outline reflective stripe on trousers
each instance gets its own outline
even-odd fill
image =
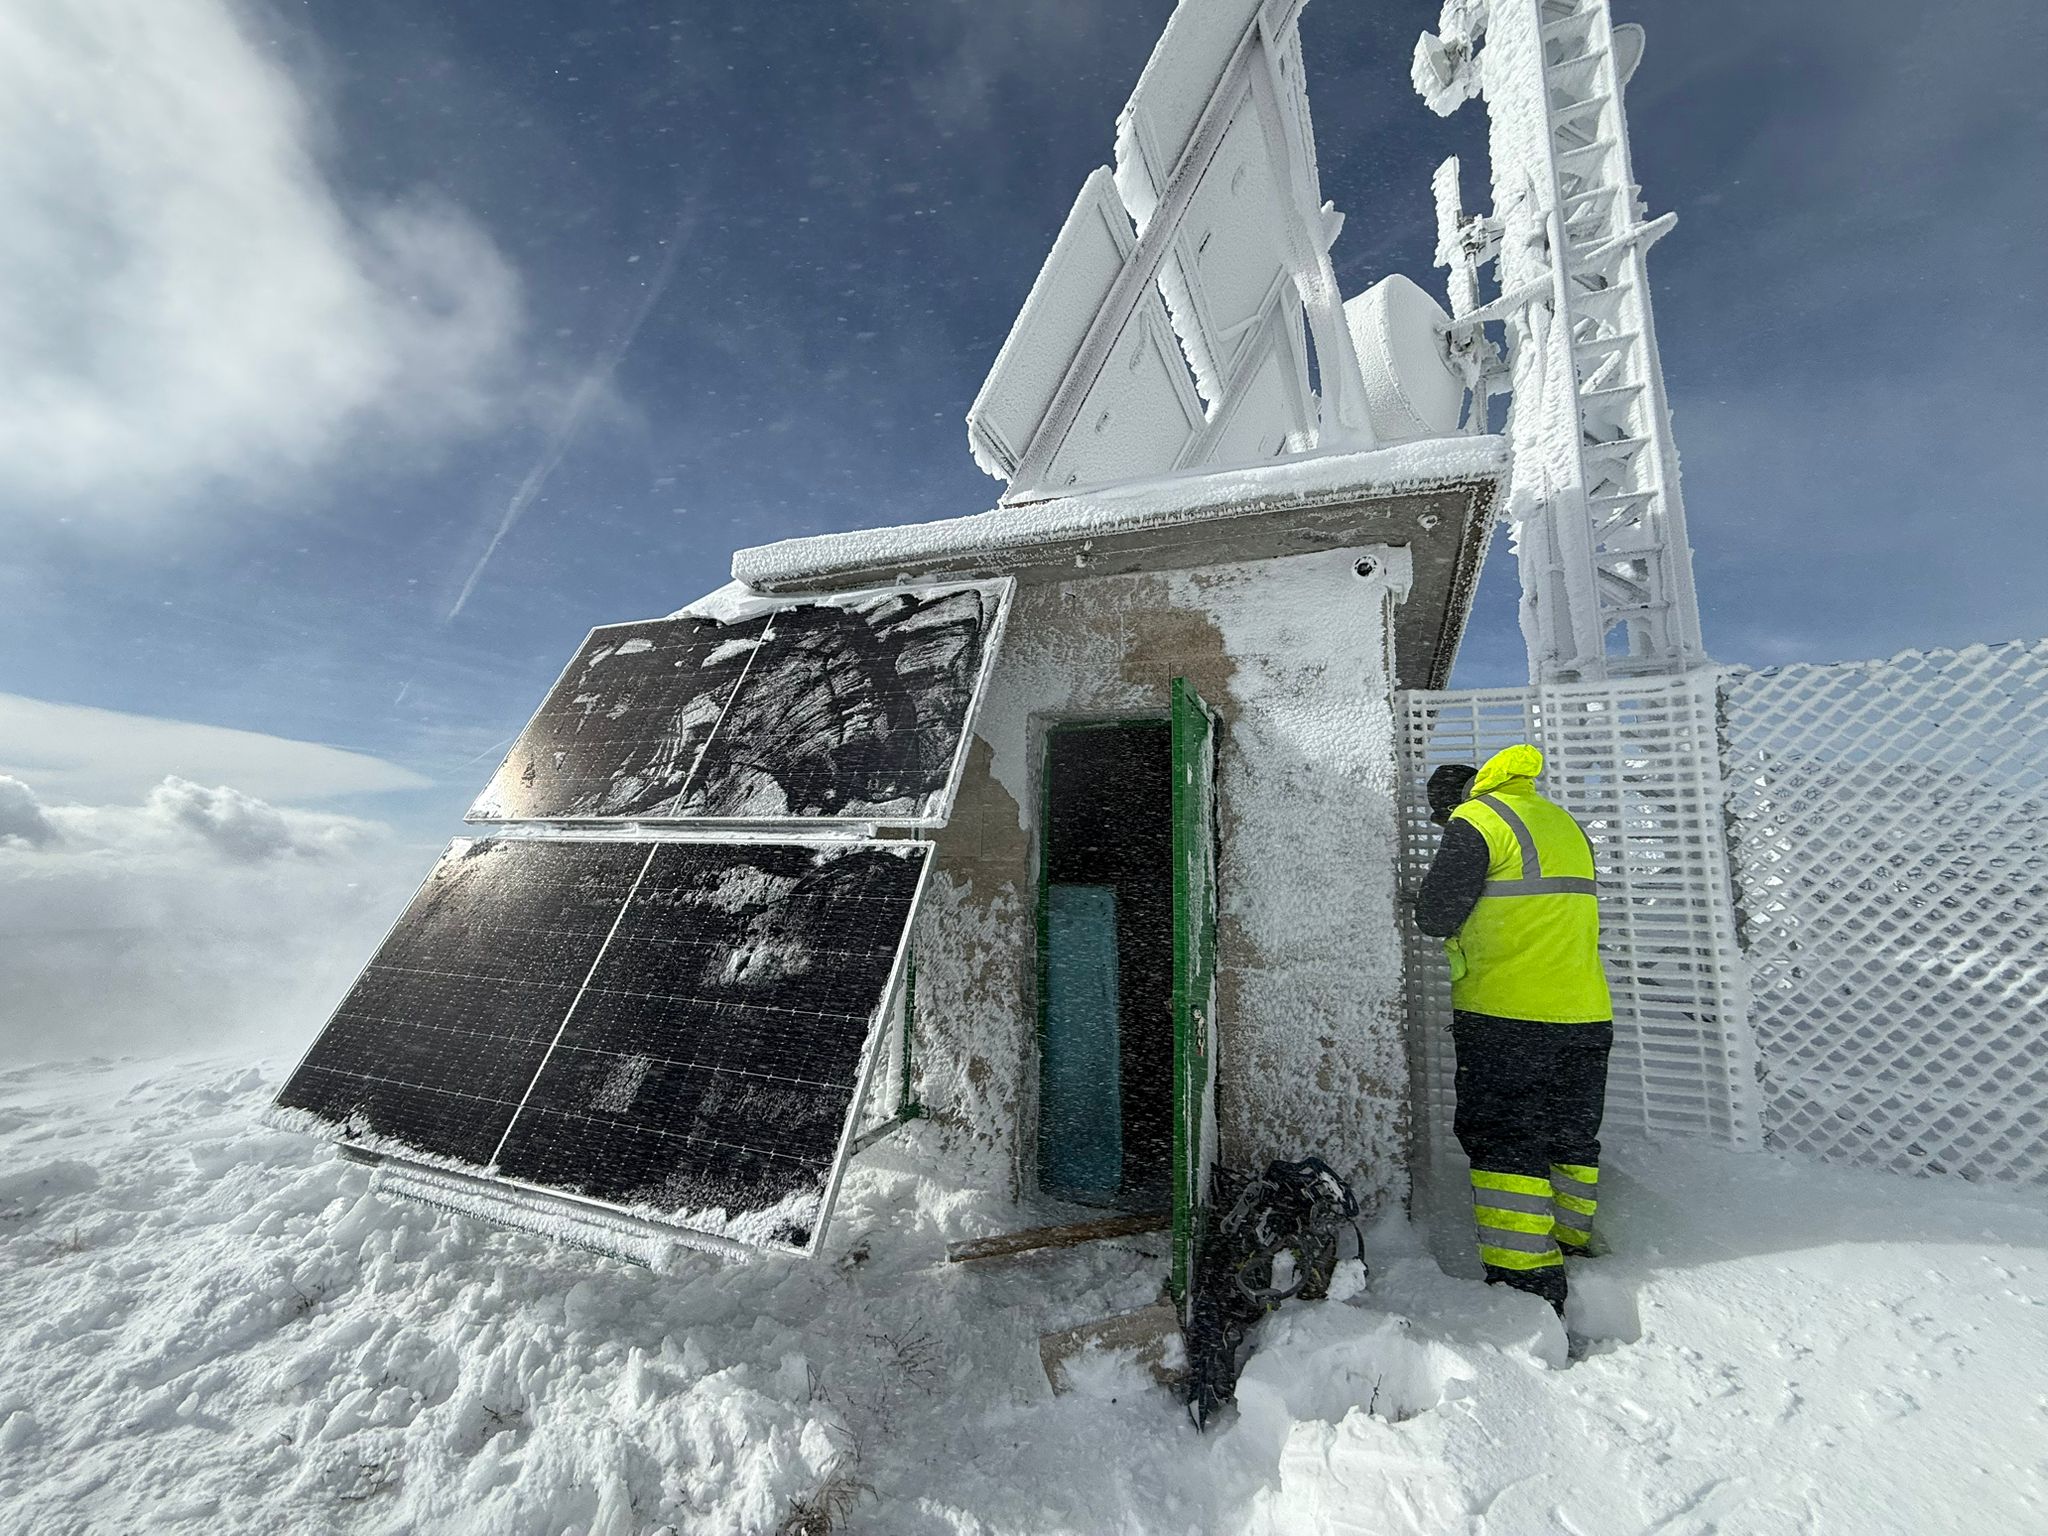
[[[1585,1249],[1590,1243],[1592,1223],[1597,1210],[1598,1168],[1593,1166],[1553,1164],[1550,1169],[1553,1203],[1555,1241],[1572,1248]]]
[[[1554,1238],[1554,1193],[1549,1179],[1474,1169],[1471,1174],[1480,1257],[1485,1264],[1502,1269],[1523,1271],[1561,1265],[1563,1257]]]

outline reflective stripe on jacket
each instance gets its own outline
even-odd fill
[[[1499,753],[1482,768],[1465,801],[1451,813],[1485,837],[1490,855],[1486,886],[1456,937],[1464,959],[1463,975],[1453,974],[1453,1004],[1460,1011],[1550,1023],[1602,1022],[1612,1018],[1611,998],[1598,953],[1599,919],[1591,844],[1572,816],[1534,790],[1533,779],[1543,770],[1542,754],[1524,744]]]

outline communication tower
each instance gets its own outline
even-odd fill
[[[1438,32],[1420,37],[1413,66],[1416,89],[1440,116],[1481,95],[1489,112],[1494,212],[1483,216],[1463,212],[1455,157],[1437,171],[1438,264],[1449,267],[1453,349],[1474,392],[1470,429],[1485,431],[1487,395],[1509,392],[1513,463],[1509,507],[1523,587],[1521,615],[1532,683],[1677,674],[1705,664],[1673,435],[1653,323],[1645,257],[1650,246],[1676,223],[1674,213],[1648,220],[1632,170],[1623,95],[1644,48],[1640,26],[1613,24],[1608,0],[1446,0]],[[1506,368],[1484,330],[1492,321],[1506,330]],[[1495,262],[1498,294],[1483,302],[1480,268]]]

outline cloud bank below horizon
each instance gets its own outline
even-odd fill
[[[378,822],[276,806],[232,788],[167,778],[136,804],[46,805],[18,779],[0,775],[0,929],[9,935],[9,963],[0,969],[0,1062],[105,1055],[207,1052],[286,1053],[302,1048],[370,953],[431,860],[431,852],[405,845]]]

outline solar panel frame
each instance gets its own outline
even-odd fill
[[[495,1167],[548,1063],[537,1065],[489,1163],[480,1165],[418,1147],[382,1132],[369,1139],[348,1135],[345,1122],[282,1102],[283,1094],[319,1050],[329,1031],[324,1026],[301,1058],[265,1119],[284,1128],[327,1133],[352,1158],[411,1172],[399,1192],[431,1200],[435,1180],[465,1190],[464,1203],[440,1202],[465,1211],[488,1201],[491,1188],[503,1189],[502,1208],[486,1212],[505,1224],[585,1243],[642,1262],[655,1262],[660,1243],[650,1238],[590,1241],[590,1232],[647,1233],[724,1256],[764,1249],[814,1257],[828,1229],[887,1037],[901,1006],[915,921],[929,882],[933,845],[925,840],[835,836],[802,838],[747,832],[635,836],[619,833],[560,834],[453,840],[441,858],[485,844],[543,846],[627,847],[643,853],[630,891],[621,899],[609,932],[555,1026],[555,1044],[566,1034],[655,860],[665,848],[757,845],[808,852],[882,850],[917,864],[879,990],[856,1055],[857,1069],[807,1236],[800,1242],[706,1231],[667,1218],[649,1205],[610,1200],[500,1172]],[[443,865],[440,859],[391,926],[378,953],[392,940]],[[357,987],[353,986],[334,1016],[338,1018]]]
[[[484,809],[528,744],[528,737],[598,637],[607,632],[649,627],[688,619],[688,613],[591,627],[544,695],[541,706],[513,742],[487,786],[465,814],[464,822],[482,826],[526,825],[574,830],[602,826],[753,829],[852,828],[935,830],[947,824],[964,775],[975,726],[1006,630],[1015,592],[1015,578],[1003,577],[961,582],[910,583],[845,592],[777,595],[764,632],[755,638],[747,663],[726,693],[718,720],[703,739],[681,783],[654,810],[617,814],[508,814]],[[965,702],[947,774],[920,814],[896,814],[874,809],[835,815],[750,814],[721,815],[677,814],[684,801],[698,786],[698,771],[720,741],[727,717],[745,686],[747,673],[762,647],[772,642],[774,617],[805,607],[853,609],[894,597],[937,598],[969,590],[980,594],[989,605],[981,634],[979,663]]]
[[[371,1191],[412,1200],[462,1215],[476,1217],[644,1265],[659,1274],[676,1273],[676,1251],[686,1248],[740,1261],[754,1256],[758,1250],[736,1241],[662,1225],[541,1190],[527,1189],[496,1178],[423,1165],[395,1155],[361,1155],[342,1147],[343,1156],[373,1168]]]

